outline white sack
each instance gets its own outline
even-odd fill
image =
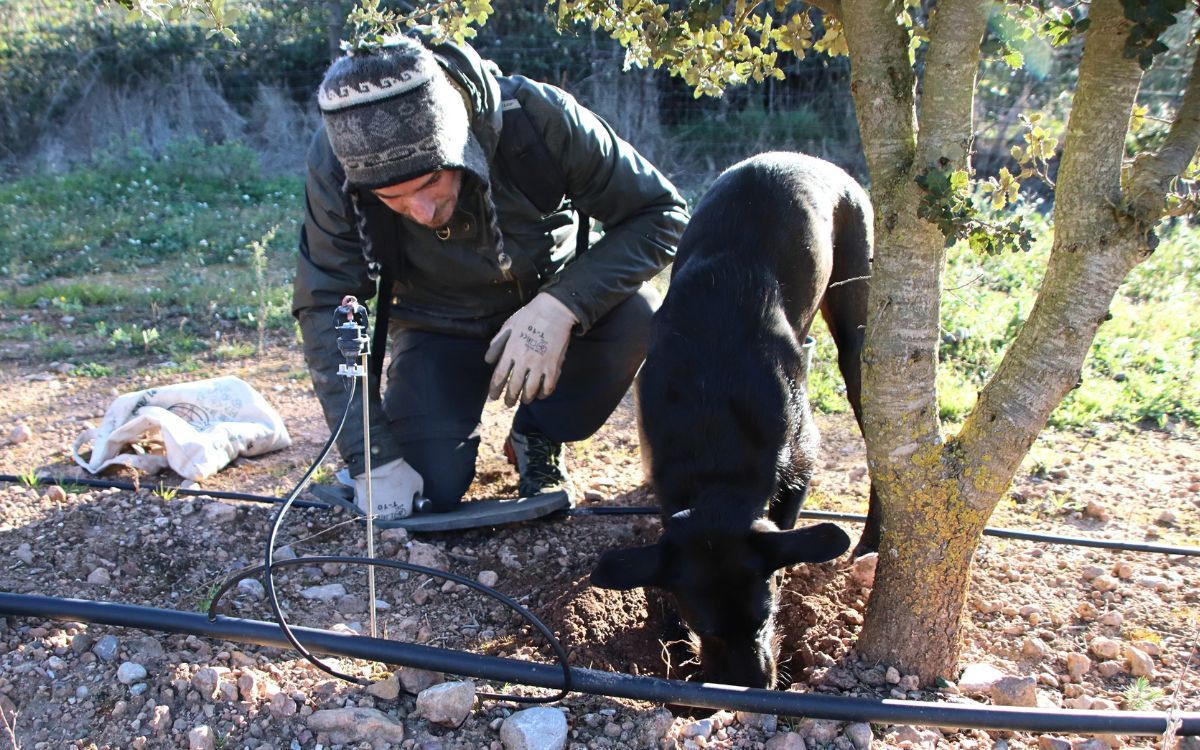
[[[156,473],[168,467],[184,478],[195,481],[213,475],[238,456],[253,456],[288,447],[291,439],[279,414],[246,382],[235,376],[217,378],[148,389],[120,396],[109,407],[100,426],[83,432],[76,439],[73,449],[74,460],[90,472],[97,473],[112,465],[126,465],[145,473]],[[145,451],[139,443],[158,440],[162,445],[162,453]],[[87,461],[80,456],[81,448],[89,443],[93,446]]]

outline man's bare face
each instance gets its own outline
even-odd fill
[[[435,229],[445,226],[453,216],[463,181],[463,171],[458,169],[446,169],[432,172],[403,182],[377,189],[372,191],[388,208],[422,226]]]

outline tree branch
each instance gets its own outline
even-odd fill
[[[974,91],[979,68],[980,46],[986,26],[988,5],[974,0],[944,0],[938,3],[930,22],[929,44],[921,90],[919,125],[920,141],[918,165],[940,168],[966,169],[973,130]]]
[[[1124,17],[1121,0],[1093,0],[1090,10],[1091,25],[1087,34],[1056,188],[1054,244],[1046,275],[1031,313],[968,417],[956,441],[966,455],[992,457],[985,469],[964,478],[974,489],[998,498],[1015,474],[1020,462],[1056,407],[1079,380],[1083,362],[1121,282],[1142,257],[1139,240],[1129,226],[1119,221],[1116,208],[1120,195],[1120,174],[1124,151],[1124,141],[1142,73],[1137,61],[1125,57],[1123,47],[1131,25]]]
[[[1192,69],[1182,102],[1165,140],[1157,152],[1139,155],[1133,165],[1126,193],[1129,203],[1136,218],[1145,226],[1152,226],[1166,211],[1164,200],[1165,194],[1170,188],[1170,182],[1186,169],[1200,148],[1200,53],[1193,60]]]
[[[819,10],[823,13],[834,17],[840,20],[842,19],[842,6],[840,0],[807,0],[807,4]]]

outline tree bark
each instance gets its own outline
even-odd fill
[[[915,178],[927,170],[951,171],[968,167],[974,90],[980,43],[986,23],[986,7],[974,0],[949,0],[939,3],[931,24],[919,123],[915,119],[912,66],[908,58],[907,35],[895,20],[898,6],[843,0],[843,21],[857,78],[852,84],[872,180],[872,197],[876,207],[876,253],[872,276],[866,341],[863,354],[864,422],[872,478],[882,502],[880,563],[857,650],[867,659],[895,664],[928,680],[946,673],[958,659],[960,630],[972,556],[982,524],[978,514],[959,512],[957,505],[958,461],[944,453],[935,391],[940,297],[946,239],[937,227],[918,216],[922,193]]]

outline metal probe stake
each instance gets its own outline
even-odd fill
[[[369,339],[366,334],[367,324],[366,308],[359,304],[355,296],[347,295],[335,313],[335,326],[339,332],[338,347],[348,362],[339,366],[339,374],[348,377],[362,377],[361,393],[363,416],[364,465],[367,506],[366,512],[367,530],[367,558],[375,558],[373,489],[371,474],[371,456],[368,359],[369,353]],[[377,637],[376,612],[376,591],[374,565],[367,565],[367,576],[369,603],[369,631],[371,637]],[[359,362],[355,365],[351,365],[356,355]]]

